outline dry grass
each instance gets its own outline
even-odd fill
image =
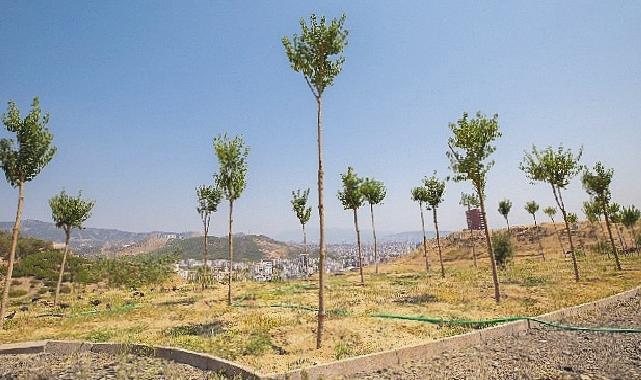
[[[6,330],[0,332],[0,342],[11,342],[45,339],[72,339],[176,346],[209,353],[250,365],[264,372],[281,371],[417,343],[463,332],[460,328],[442,327],[417,322],[376,319],[369,315],[376,312],[461,318],[484,318],[521,315],[533,316],[556,309],[597,299],[634,287],[641,283],[641,258],[634,256],[622,258],[623,272],[614,272],[612,259],[589,252],[579,258],[582,282],[573,282],[571,261],[560,255],[555,236],[548,234],[544,240],[547,261],[535,256],[517,257],[508,268],[500,273],[502,300],[498,306],[494,301],[488,258],[480,258],[478,269],[474,269],[468,251],[451,244],[445,248],[446,278],[442,280],[437,270],[437,254],[430,251],[434,271],[428,275],[424,273],[424,258],[418,254],[381,266],[381,273],[376,275],[367,267],[366,287],[359,287],[357,273],[329,277],[326,297],[328,314],[324,348],[315,350],[315,311],[273,306],[286,304],[313,307],[317,304],[317,288],[314,280],[279,283],[240,283],[235,285],[235,298],[240,301],[238,306],[228,308],[225,303],[225,285],[202,291],[192,285],[177,283],[179,291],[146,290],[144,299],[135,298],[127,291],[87,289],[66,295],[63,301],[70,304],[64,318],[36,317],[51,312],[42,306],[30,307],[29,312],[19,312]],[[536,246],[519,242],[519,256],[535,253]],[[103,302],[96,309],[88,302],[97,298]]]

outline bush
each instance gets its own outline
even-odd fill
[[[266,334],[253,334],[250,338],[244,350],[246,355],[260,355],[271,349],[272,344],[270,336]]]
[[[494,254],[497,265],[501,268],[504,269],[511,260],[514,254],[514,248],[512,242],[511,237],[509,233],[505,232],[506,233],[495,233],[492,239]]]
[[[13,289],[15,290],[10,290],[8,294],[9,296],[9,298],[16,298],[21,297],[27,294],[28,293],[26,290],[20,289]]]

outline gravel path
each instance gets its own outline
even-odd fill
[[[641,334],[613,334],[565,331],[541,327],[537,327],[515,337],[503,337],[494,339],[474,347],[444,354],[429,360],[408,363],[374,373],[362,374],[352,378],[365,379],[582,379],[641,379]],[[562,323],[585,326],[641,327],[641,298],[634,298],[608,310],[586,314],[562,321]]]
[[[179,364],[153,357],[141,357],[130,355],[115,355],[88,353],[83,353],[72,355],[58,355],[45,353],[34,355],[5,355],[0,358],[0,380],[19,379],[39,380],[50,379],[186,379],[225,379],[211,372],[205,372],[189,365]]]

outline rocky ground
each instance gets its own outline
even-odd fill
[[[641,334],[620,334],[566,331],[542,327],[536,327],[517,337],[504,337],[491,340],[474,347],[444,354],[427,360],[409,363],[374,373],[362,374],[352,378],[365,379],[578,379],[582,380],[597,379],[641,379]],[[607,310],[588,314],[562,321],[566,324],[586,326],[641,327],[641,298],[634,298]]]
[[[216,380],[225,378],[213,373],[202,371],[189,365],[179,364],[152,357],[125,355],[113,355],[89,353],[83,353],[65,356],[44,353],[35,355],[10,355],[2,356],[0,363],[0,380],[19,379],[39,380],[52,379],[185,379],[209,379]]]

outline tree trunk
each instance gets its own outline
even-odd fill
[[[434,230],[436,230],[436,245],[438,248],[438,259],[441,263],[441,277],[445,278],[445,268],[443,265],[443,255],[441,252],[441,235],[439,234],[438,227],[438,218],[436,210],[436,206],[432,206],[432,215],[434,218]]]
[[[509,220],[507,216],[505,216],[505,218],[507,226],[507,231],[509,235],[510,232],[510,227]]]
[[[575,279],[576,283],[580,281],[578,266],[574,247],[571,232],[567,218],[567,214],[565,209],[561,191],[561,189],[558,189],[558,195],[557,192],[557,188],[554,186],[552,186],[556,202],[561,211],[564,221],[566,231],[570,245],[570,251],[572,259]]]
[[[473,229],[471,228],[469,228],[472,254],[474,265],[475,268],[478,268],[477,263],[477,259],[475,251],[475,246]],[[470,208],[472,207],[468,206],[468,212],[472,209]]]
[[[324,175],[323,166],[322,135],[322,100],[320,96],[315,98],[317,99],[317,134],[318,156],[318,199],[319,221],[320,236],[319,237],[319,298],[317,328],[317,333],[316,346],[318,350],[322,345],[322,337],[325,314],[324,299],[325,244],[324,227],[324,213],[323,190],[323,179]]]
[[[59,294],[63,278],[66,262],[71,231],[71,228],[65,226],[65,246],[63,255],[63,259],[61,264],[57,284],[54,300],[54,306],[57,306],[59,297]]]
[[[626,251],[628,247],[627,248],[627,243],[624,236],[621,234],[619,225],[616,223],[614,223],[614,226],[617,232],[617,235],[624,251]]]
[[[562,239],[558,231],[554,218],[551,215],[550,218],[552,222],[555,234],[556,235],[559,242],[560,246],[561,247],[563,256],[565,256],[566,252]]]
[[[204,232],[204,236],[203,245],[204,243],[203,264],[202,281],[201,288],[204,292],[205,286],[205,281],[207,281],[207,275],[209,271],[208,264],[208,238],[209,220],[209,216],[207,216],[206,219],[203,219]]]
[[[423,211],[422,202],[419,202],[420,211],[422,228],[423,238],[423,248],[426,266],[426,272],[429,273],[429,262],[427,248],[426,234],[425,229],[424,216]]]
[[[358,224],[357,211],[355,208],[353,211],[355,230],[356,230],[357,246],[358,258],[359,262],[360,280],[360,285],[364,287],[364,278],[363,269],[362,254],[361,247],[360,232]]]
[[[0,305],[0,329],[4,328],[4,315],[8,299],[8,295],[11,284],[16,250],[18,239],[24,203],[24,183],[20,182],[18,187],[19,189],[19,195],[16,216],[12,233],[12,241],[7,264],[7,272],[5,278],[5,283],[2,298]]]
[[[232,226],[233,218],[232,220],[233,212],[233,202],[231,199],[229,202],[229,213],[228,236],[228,272],[229,270],[228,277],[228,289],[227,302],[228,306],[232,306],[232,283],[233,261],[233,255],[232,232]]]
[[[370,208],[372,227],[374,246],[374,251],[375,269],[375,273],[378,274],[379,272],[379,261],[377,249],[377,240],[376,235],[375,224],[374,219],[373,204],[370,204]]]
[[[483,218],[484,224],[484,230],[486,241],[487,248],[491,263],[495,297],[495,301],[500,303],[500,295],[499,284],[496,265],[496,261],[494,255],[491,238],[489,232],[488,225],[485,208],[484,199],[481,189],[477,185],[476,189],[480,202],[481,213]]]
[[[537,223],[536,216],[537,215],[533,214],[534,224],[535,230],[535,234],[538,244],[539,251],[544,261],[545,261],[545,258],[544,251],[542,246]]]
[[[309,273],[309,261],[308,250],[306,233],[305,224],[302,224],[303,235],[304,239],[304,244],[305,264],[305,275],[307,276]]]
[[[616,269],[621,271],[621,267],[616,247],[612,233],[608,214],[607,210],[609,205],[605,204],[603,205],[604,217],[606,224],[606,226],[611,244],[612,251],[615,258]]]

